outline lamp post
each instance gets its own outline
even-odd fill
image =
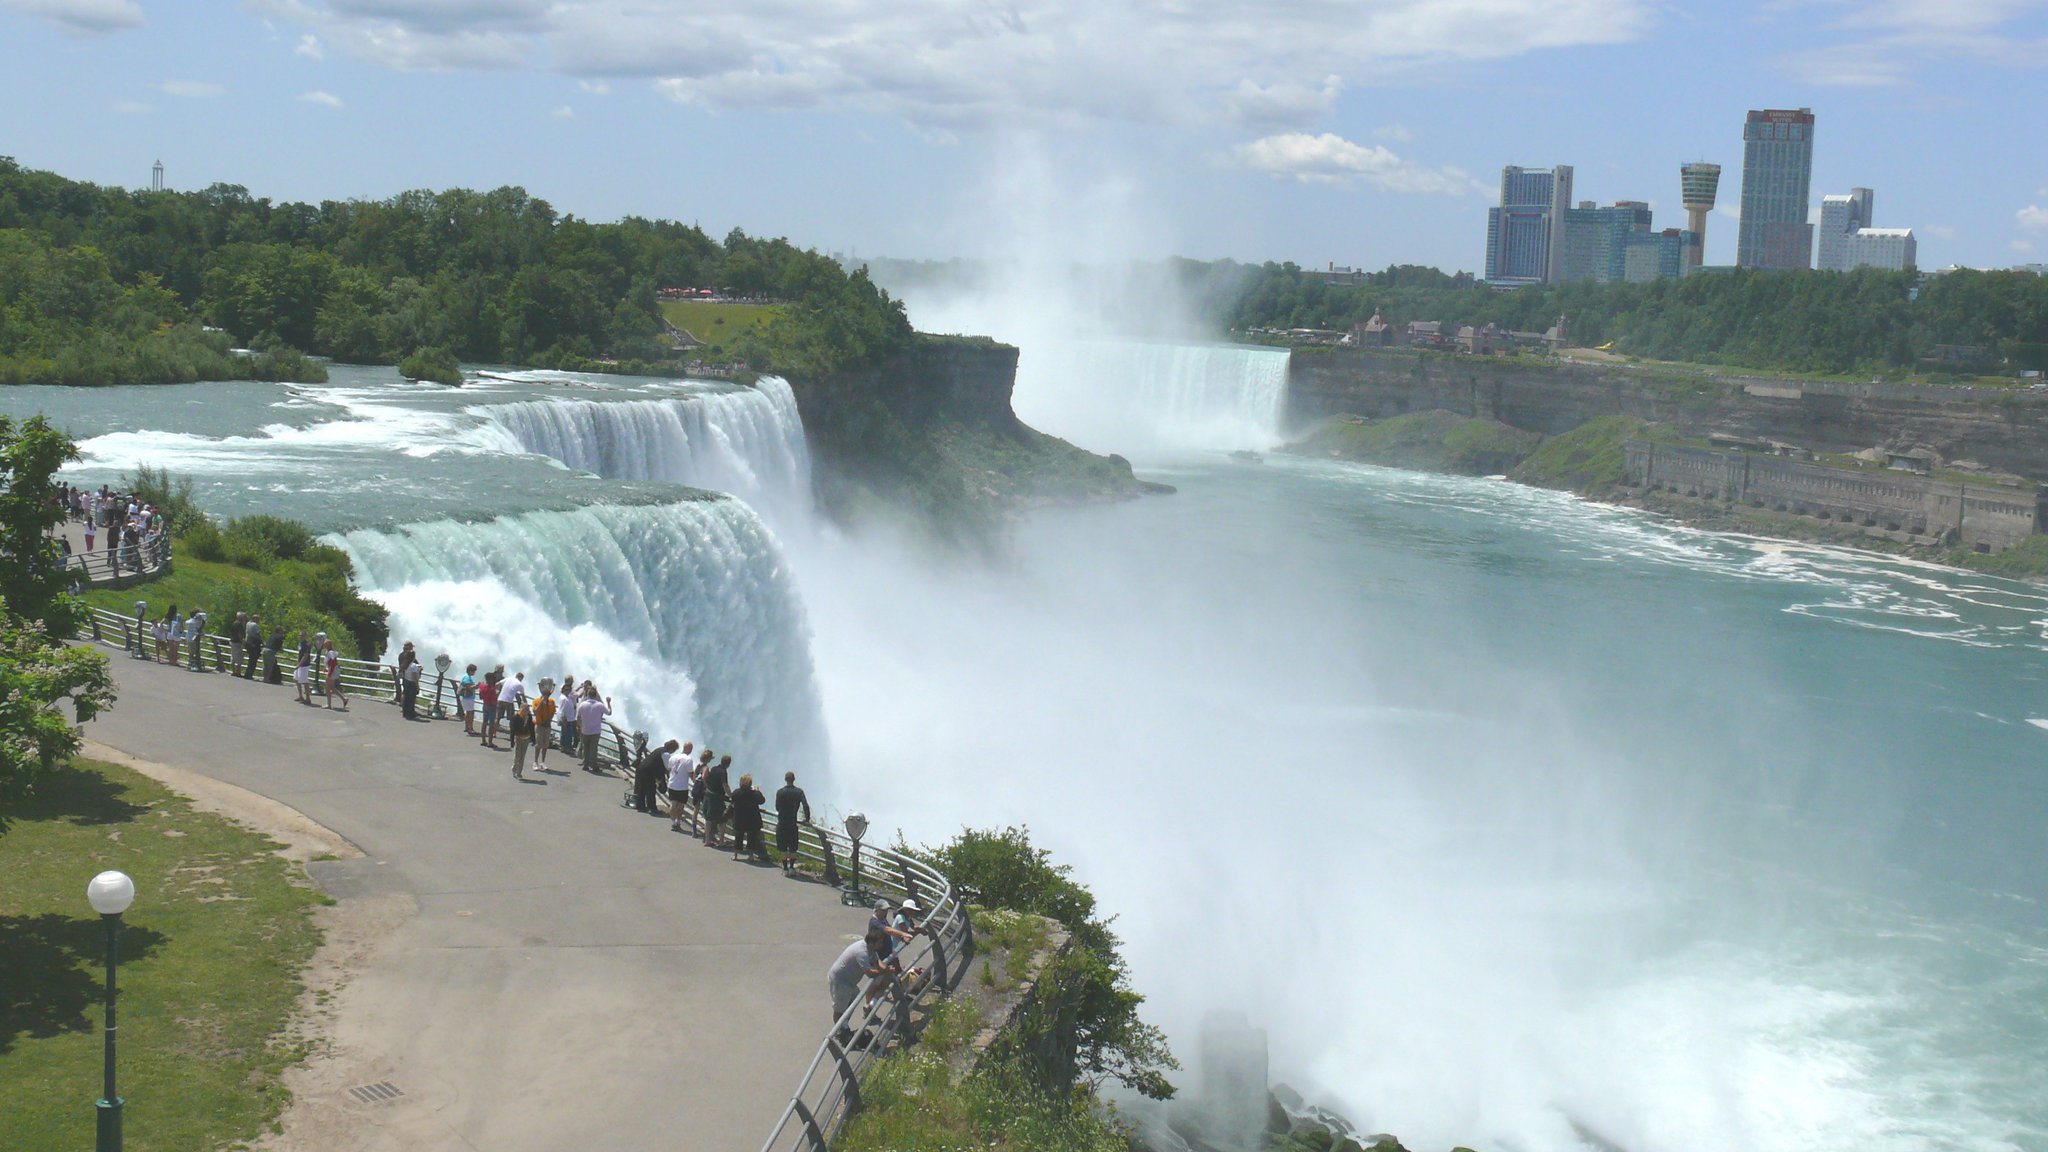
[[[868,819],[860,811],[853,811],[844,818],[843,826],[852,843],[851,859],[853,871],[852,886],[842,893],[842,904],[849,906],[867,906],[871,896],[862,887],[860,879],[860,857],[862,840],[869,825]]]
[[[106,958],[103,1094],[98,1102],[96,1152],[120,1152],[122,1145],[122,1100],[116,1093],[116,972],[118,960],[118,945],[123,913],[131,906],[135,893],[134,883],[125,873],[115,870],[99,873],[89,884],[87,894],[90,904],[102,917],[105,930]]]

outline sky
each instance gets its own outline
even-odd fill
[[[725,0],[0,0],[0,156],[94,182],[144,187],[158,158],[173,189],[227,182],[278,201],[383,197],[414,187],[517,185],[584,219],[658,215],[860,255],[929,258],[1056,254],[1081,261],[1184,256],[1378,267],[1400,262],[1479,271],[1501,165],[1574,165],[1577,199],[1650,201],[1659,227],[1679,226],[1678,165],[1702,158],[1725,168],[1705,259],[1732,264],[1746,109],[1812,107],[1817,117],[1812,196],[1874,188],[1876,225],[1917,229],[1921,267],[2000,267],[2048,260],[2048,0]]]

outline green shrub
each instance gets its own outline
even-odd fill
[[[1072,998],[1077,1072],[1095,1088],[1111,1080],[1154,1099],[1169,1099],[1175,1092],[1165,1073],[1178,1068],[1162,1032],[1137,1014],[1143,998],[1131,985],[1119,941],[1106,920],[1097,917],[1094,895],[1071,878],[1069,866],[1052,864],[1048,852],[1031,846],[1027,829],[1012,827],[999,830],[965,829],[947,844],[915,850],[958,885],[972,903],[1034,914],[1058,921],[1073,935],[1075,944],[1054,966],[1058,971],[1040,978],[1056,978]]]
[[[398,366],[399,373],[408,379],[457,386],[463,381],[459,360],[451,351],[438,346],[425,346],[417,349],[403,359]]]

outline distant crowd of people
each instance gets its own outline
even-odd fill
[[[175,603],[151,620],[146,602],[138,601],[127,645],[131,654],[195,671],[222,671],[243,679],[255,680],[260,672],[264,683],[283,684],[288,648],[293,652],[291,675],[300,704],[315,705],[315,692],[325,697],[325,708],[347,710],[348,700],[341,674],[341,655],[327,633],[301,628],[289,636],[283,624],[276,624],[266,633],[259,615],[238,613],[216,633],[208,633],[208,615],[202,607],[184,615]]]
[[[104,485],[95,491],[60,482],[54,497],[67,520],[82,522],[83,548],[75,554],[67,533],[56,534],[66,568],[79,567],[104,544],[104,555],[112,576],[141,571],[152,566],[169,529],[163,512],[132,493],[119,493]]]

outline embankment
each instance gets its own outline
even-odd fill
[[[2048,575],[2048,543],[2027,524],[2029,486],[1826,468],[1710,450],[1706,437],[1717,434],[1792,442],[1816,453],[1849,453],[1876,447],[1930,447],[1946,460],[1970,460],[2024,476],[2048,476],[2048,395],[2009,389],[1839,383],[1612,368],[1436,354],[1297,348],[1290,364],[1289,424],[1306,432],[1291,450],[1406,468],[1467,474],[1504,473],[1514,480],[1655,511],[1701,527],[1870,548],[2019,577]],[[1629,454],[1628,442],[1673,446],[1660,460],[1673,468],[1711,458],[1723,470],[1734,459],[1748,477],[1760,469],[1775,487],[1691,482],[1644,467],[1648,453]],[[1992,518],[1967,516],[1971,496],[1996,496]],[[1917,486],[1888,503],[1864,489]]]
[[[1430,409],[1490,420],[1550,437],[1600,417],[1625,416],[1668,426],[1685,436],[1724,434],[1789,441],[1822,453],[1852,452],[1881,445],[1924,445],[1948,460],[1973,460],[1993,469],[2030,477],[2048,477],[2048,390],[1833,382],[1457,355],[1448,353],[1297,348],[1289,361],[1287,426],[1298,431],[1332,415],[1353,414],[1375,420]]]
[[[790,378],[811,448],[817,502],[827,514],[843,522],[870,516],[899,517],[905,511],[946,538],[984,539],[1014,512],[1036,505],[1122,499],[1162,488],[1137,480],[1123,457],[1097,455],[1023,425],[1011,408],[1018,349],[986,339],[919,335],[909,348],[874,365],[837,373]]]

